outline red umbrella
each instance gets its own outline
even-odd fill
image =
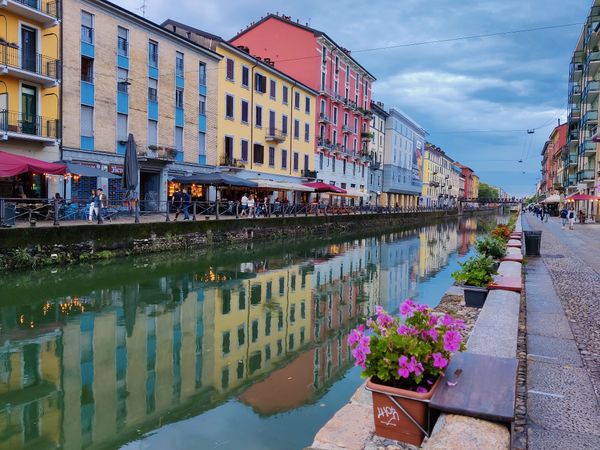
[[[8,177],[18,175],[22,173],[31,172],[43,173],[57,175],[64,175],[67,171],[67,165],[61,164],[51,163],[28,157],[0,151],[0,177]]]
[[[587,194],[574,194],[566,198],[566,200],[573,201],[585,201],[596,200],[600,200],[600,197]]]
[[[330,192],[335,193],[344,194],[348,192],[346,190],[333,185],[327,184],[323,182],[312,182],[308,183],[303,183],[303,185],[309,187],[313,188],[317,192]]]

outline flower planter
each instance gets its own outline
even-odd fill
[[[372,392],[375,432],[378,436],[399,441],[416,446],[420,446],[426,434],[429,435],[433,424],[429,407],[429,401],[442,380],[440,375],[428,393],[421,393],[392,387],[375,383],[369,378],[366,385],[367,390]]]
[[[463,285],[464,292],[465,304],[468,307],[482,308],[485,302],[488,293],[488,289],[480,287],[473,286]]]

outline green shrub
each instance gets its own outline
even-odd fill
[[[454,272],[450,275],[459,283],[465,285],[480,287],[486,287],[489,282],[493,280],[492,275],[494,273],[493,260],[490,256],[478,255],[470,258],[463,263],[459,263],[461,269]]]
[[[476,251],[481,255],[485,256],[489,256],[494,259],[499,259],[505,256],[506,252],[506,245],[504,241],[500,239],[490,236],[476,241],[475,246]]]

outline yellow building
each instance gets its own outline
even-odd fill
[[[478,176],[473,173],[472,176],[472,198],[478,198],[479,189],[480,179]]]
[[[60,48],[60,3],[52,0],[3,0],[0,4],[1,27],[0,34],[0,150],[48,161],[60,160],[59,148],[60,130],[59,124],[60,106],[61,61]],[[32,191],[27,194],[45,196],[46,192],[45,181],[40,173],[23,182],[27,186],[31,185]],[[11,196],[13,192],[7,192],[3,187],[0,196]]]
[[[115,173],[122,173],[126,143],[129,133],[135,138],[140,166],[140,196],[142,209],[156,208],[167,199],[168,177],[209,170],[206,166],[216,164],[216,139],[217,69],[220,55],[131,12],[103,0],[63,0],[64,65],[63,110],[68,113],[63,123],[63,159],[79,162]],[[112,203],[122,200],[124,193],[119,179],[111,180],[93,178],[72,186],[67,195],[86,201],[92,188],[102,186]]]
[[[246,48],[233,46],[219,37],[168,19],[162,25],[171,31],[178,33],[223,55],[218,72],[218,96],[217,119],[218,127],[217,150],[218,157],[217,165],[235,171],[242,177],[299,183],[304,178],[314,178],[314,139],[316,98],[318,93],[276,69],[273,61],[252,57]]]

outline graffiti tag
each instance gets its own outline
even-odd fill
[[[389,406],[384,407],[377,407],[378,420],[384,425],[389,426],[397,426],[397,422],[399,421],[399,415],[395,408]]]

